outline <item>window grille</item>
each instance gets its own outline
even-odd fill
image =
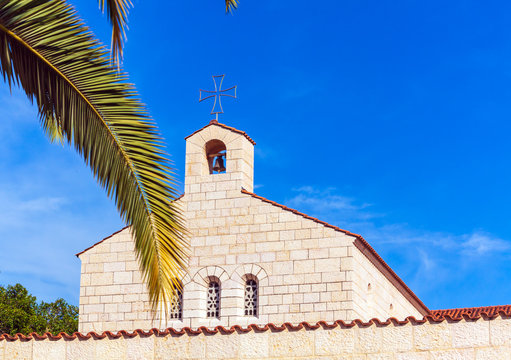
[[[181,289],[179,289],[176,294],[171,301],[170,305],[169,314],[170,319],[182,320],[182,304],[183,298]]]
[[[246,280],[245,289],[245,297],[244,301],[245,305],[244,314],[248,316],[257,316],[258,294],[258,289],[256,281],[252,279]]]
[[[220,288],[219,283],[215,281],[211,281],[208,286],[207,303],[207,318],[219,318],[220,308]]]

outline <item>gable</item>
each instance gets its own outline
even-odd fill
[[[247,191],[242,188],[242,193],[286,211],[320,225],[325,228],[348,235],[352,237],[355,248],[374,266],[374,270],[380,273],[423,315],[427,315],[431,312],[427,307],[404,282],[380,256],[362,236],[340,228],[298,211]]]

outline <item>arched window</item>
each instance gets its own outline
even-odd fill
[[[215,279],[211,279],[208,285],[207,302],[207,318],[219,318],[220,314],[220,286],[219,281]]]
[[[172,319],[177,320],[181,320],[182,318],[182,310],[183,308],[182,303],[183,299],[182,290],[182,285],[181,288],[177,290],[177,292],[172,299],[170,303],[169,310],[169,318]]]
[[[224,143],[219,140],[215,139],[207,142],[205,150],[206,150],[206,154],[209,168],[209,173],[211,174],[226,173],[226,147]]]
[[[257,316],[258,300],[258,286],[256,280],[252,278],[246,279],[245,285],[244,308],[244,314],[247,316]]]

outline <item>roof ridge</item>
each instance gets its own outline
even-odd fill
[[[263,201],[291,212],[295,214],[323,225],[324,226],[354,237],[359,241],[354,244],[375,266],[381,265],[388,273],[382,271],[385,277],[392,283],[397,282],[397,284],[394,284],[398,289],[408,300],[412,302],[417,309],[424,315],[430,314],[430,310],[415,294],[397,274],[393,270],[379,255],[372,247],[362,236],[343,229],[308,215],[299,211],[260,196],[246,190],[242,188],[241,192]],[[401,291],[399,287],[400,285],[405,292]]]
[[[75,332],[71,335],[64,332],[54,335],[48,332],[41,335],[33,332],[27,335],[19,333],[13,336],[6,334],[0,334],[0,341],[5,340],[9,341],[22,340],[59,340],[63,338],[66,340],[73,340],[78,338],[82,340],[93,338],[97,340],[107,338],[114,339],[122,337],[132,338],[138,336],[145,337],[153,335],[157,336],[174,335],[195,335],[202,334],[206,335],[221,334],[228,335],[237,332],[247,333],[251,331],[258,332],[264,332],[270,330],[273,332],[288,330],[294,331],[303,329],[310,330],[316,330],[320,328],[327,329],[333,329],[337,327],[343,328],[364,327],[375,325],[379,327],[393,325],[404,325],[408,324],[417,325],[422,325],[428,323],[432,323],[436,324],[445,321],[453,321],[458,322],[464,320],[477,320],[483,318],[489,320],[493,320],[499,317],[511,317],[511,307],[508,310],[489,315],[484,313],[474,316],[470,316],[466,315],[457,317],[446,315],[439,317],[434,317],[430,315],[426,315],[421,319],[417,319],[412,316],[408,316],[403,320],[399,320],[395,317],[391,317],[384,321],[374,318],[365,322],[360,319],[356,319],[349,321],[338,320],[331,322],[321,320],[315,323],[311,323],[304,321],[295,325],[289,322],[282,323],[280,326],[273,323],[268,323],[264,325],[250,324],[245,327],[238,325],[232,325],[231,327],[217,326],[213,328],[202,326],[195,329],[188,327],[184,327],[180,329],[169,327],[163,330],[155,328],[146,331],[141,329],[137,329],[130,331],[125,330],[113,331],[104,331],[100,333],[93,331],[87,333]]]
[[[256,145],[256,143],[246,132],[239,130],[235,128],[218,122],[217,120],[213,119],[208,124],[201,128],[195,131],[191,134],[187,136],[184,138],[185,140],[199,132],[210,126],[215,125],[231,131],[242,135],[248,139],[253,145]]]

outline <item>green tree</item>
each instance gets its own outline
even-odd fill
[[[37,313],[37,307],[36,298],[28,293],[28,291],[20,283],[13,286],[10,285],[5,288],[0,286],[0,333],[7,333],[13,335],[16,333],[20,333],[27,334],[31,332],[37,332],[41,330],[43,323]]]
[[[4,286],[0,286],[0,334],[5,333],[12,335],[18,333],[27,334],[34,332],[41,334],[45,332],[50,332],[56,334],[60,332],[66,332],[70,334],[78,330],[78,307],[68,304],[64,299],[58,299],[52,303],[42,302],[38,304],[35,296],[28,293],[27,289],[20,284]]]
[[[127,75],[111,62],[119,62],[130,0],[99,0],[102,10],[106,9],[112,25],[112,56],[87,28],[71,6],[64,0],[0,0],[0,71],[9,86],[18,85],[22,87],[30,100],[37,105],[41,124],[50,139],[65,142],[74,147],[91,169],[94,176],[116,204],[122,219],[131,227],[135,241],[135,247],[141,270],[149,290],[150,300],[155,311],[160,303],[166,305],[179,285],[177,280],[186,264],[188,249],[182,215],[173,201],[176,197],[175,181],[168,157],[164,150],[164,141],[159,135],[155,124],[139,99],[135,88],[128,82]],[[236,0],[225,0],[226,11],[236,7]]]
[[[69,305],[64,299],[60,298],[55,301],[56,302],[50,303],[42,302],[38,307],[37,313],[42,321],[44,327],[44,331],[56,334],[60,332],[64,332],[71,334],[78,330],[78,307],[73,305]]]

